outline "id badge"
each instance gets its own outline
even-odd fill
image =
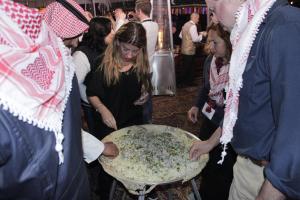
[[[214,115],[215,111],[215,109],[211,108],[209,108],[209,106],[206,102],[202,109],[202,112],[210,121]],[[207,109],[210,109],[210,112],[207,111]]]

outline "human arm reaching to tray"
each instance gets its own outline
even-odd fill
[[[118,147],[112,142],[107,142],[103,143],[95,137],[87,132],[83,130],[82,129],[81,135],[82,133],[82,138],[83,154],[84,160],[88,163],[90,163],[96,160],[101,154],[108,157],[113,158],[117,157],[119,153]]]
[[[203,141],[201,140],[194,142],[190,150],[190,158],[191,160],[195,160],[199,159],[200,156],[207,153],[213,149],[213,148],[219,144],[219,142],[221,135],[222,131],[221,127],[220,127],[216,129],[216,130],[208,140]]]

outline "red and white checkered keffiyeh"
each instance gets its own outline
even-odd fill
[[[58,2],[53,2],[47,6],[43,17],[48,25],[52,28],[56,35],[63,39],[76,37],[77,36],[81,34],[88,29],[89,25],[84,22],[80,20],[69,10],[60,3]],[[72,0],[66,0],[67,4],[68,3],[84,16],[85,16],[85,12],[84,11],[80,6],[79,4]]]
[[[74,67],[72,64],[71,57],[67,55],[69,52],[63,44],[62,40],[53,33],[42,19],[42,17],[36,9],[30,9],[22,5],[13,2],[9,0],[0,0],[0,101],[0,105],[2,109],[6,110],[23,121],[45,130],[53,132],[56,138],[56,144],[55,148],[59,155],[59,162],[63,163],[62,142],[64,137],[62,133],[62,129],[63,113],[71,90],[74,73]]]
[[[226,94],[226,103],[224,119],[223,124],[222,135],[220,141],[223,145],[222,159],[218,162],[221,163],[223,162],[226,155],[226,151],[227,145],[231,140],[233,136],[233,128],[237,120],[238,113],[239,97],[239,92],[242,87],[243,83],[243,78],[242,78],[247,62],[250,51],[257,34],[259,30],[259,27],[264,20],[270,9],[276,0],[248,0],[243,3],[239,9],[236,14],[236,24],[235,24],[230,37],[233,49],[230,61],[229,78],[229,83],[228,90]]]
[[[223,91],[227,88],[229,76],[228,78],[229,66],[229,64],[223,65],[222,66],[219,70],[219,73],[216,64],[216,59],[217,59],[214,55],[213,58],[211,62],[210,72],[210,76],[209,80],[210,84],[210,90],[208,95],[210,98],[210,99],[215,101],[217,105],[221,107],[224,106],[224,102]]]

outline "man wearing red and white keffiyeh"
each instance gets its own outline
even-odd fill
[[[62,40],[55,35],[43,20],[37,9],[31,9],[8,0],[0,0],[0,116],[0,178],[0,199],[81,199],[88,195],[87,178],[84,167],[81,146],[80,123],[75,125],[72,121],[80,121],[80,113],[77,86],[74,77],[74,67]],[[72,180],[79,180],[73,185]]]
[[[54,31],[56,35],[60,37],[68,48],[69,49],[66,50],[70,52],[71,48],[76,48],[78,45],[79,37],[88,29],[89,25],[89,18],[86,13],[75,1],[71,0],[57,0],[47,6],[44,13],[43,18],[48,26]],[[91,135],[84,131],[82,131],[83,150],[85,161],[89,163],[97,159],[101,153],[107,156],[111,156],[113,157],[117,155],[118,151],[115,145],[109,142],[104,144],[100,141]],[[66,56],[71,60],[72,59],[70,53]]]
[[[57,0],[47,6],[43,17],[45,21],[54,32],[59,37],[63,40],[65,45],[70,48],[75,47],[78,45],[79,36],[83,34],[88,28],[88,21],[86,17],[85,18],[86,13],[75,1],[71,0]]]
[[[80,13],[82,9],[73,0],[58,0],[47,7],[44,19],[37,9],[31,9],[8,0],[0,0],[0,126],[0,199],[89,199],[88,183],[82,154],[80,112],[80,102],[77,82],[74,76],[74,66],[70,52],[56,34],[60,33],[63,39],[74,39],[84,32],[88,27],[86,20]],[[59,25],[48,27],[53,23],[57,23]],[[62,17],[68,22],[65,26]],[[68,12],[69,8],[73,12]]]
[[[231,39],[233,50],[230,62],[229,77],[229,84],[227,92],[225,112],[222,130],[218,129],[209,140],[210,147],[222,142],[224,149],[220,162],[222,163],[226,154],[226,149],[229,141],[239,155],[234,168],[234,178],[230,192],[230,200],[250,199],[263,200],[279,200],[288,198],[300,199],[300,150],[299,146],[300,136],[300,108],[296,105],[300,97],[299,71],[300,61],[299,57],[300,47],[300,10],[290,6],[286,0],[206,0],[208,7],[216,16],[221,24],[231,32]],[[206,153],[211,147],[197,154]]]

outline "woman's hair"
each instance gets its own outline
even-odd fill
[[[112,29],[112,23],[110,19],[103,17],[93,17],[95,18],[91,19],[90,24],[88,31],[88,32],[83,35],[83,38],[79,45],[80,46],[87,46],[93,49],[102,50],[104,50],[107,45],[105,43],[105,39],[110,33]]]
[[[120,74],[121,74],[120,70],[122,66],[121,49],[120,45],[123,43],[130,44],[139,48],[140,49],[133,64],[133,68],[137,75],[138,79],[142,84],[147,91],[151,91],[151,85],[149,77],[149,63],[147,53],[147,48],[146,31],[140,23],[133,22],[129,22],[120,27],[120,28],[115,34],[113,42],[109,44],[106,50],[100,67],[104,72],[104,76],[106,80],[107,85],[116,84],[119,80]]]
[[[230,60],[231,55],[232,51],[232,45],[230,39],[230,34],[229,32],[224,30],[220,24],[216,24],[212,23],[211,25],[207,27],[207,33],[209,33],[211,31],[215,31],[220,38],[224,41],[226,50],[225,58],[226,62],[229,62]],[[205,51],[207,54],[211,54],[210,50],[210,46],[209,41],[208,41],[205,46]]]

